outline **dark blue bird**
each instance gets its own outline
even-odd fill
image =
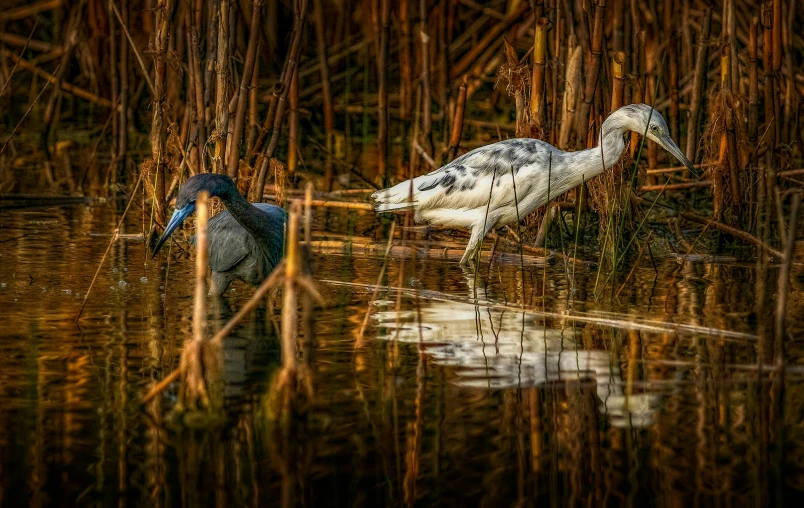
[[[196,195],[202,191],[207,191],[211,197],[219,197],[228,209],[211,218],[208,224],[209,265],[211,270],[211,281],[210,294],[222,295],[235,278],[258,286],[272,271],[283,257],[286,214],[281,207],[264,203],[250,203],[240,194],[232,180],[223,174],[201,173],[189,178],[180,189],[176,201],[176,208],[163,234],[156,244],[153,255],[157,253],[176,228],[195,210]]]

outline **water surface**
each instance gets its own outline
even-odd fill
[[[314,404],[287,428],[272,419],[268,393],[280,360],[276,309],[260,308],[226,341],[224,366],[228,421],[223,429],[178,430],[165,423],[176,389],[170,388],[158,404],[142,407],[139,398],[177,366],[182,343],[191,333],[193,258],[172,253],[148,260],[143,243],[128,238],[114,242],[78,325],[74,321],[119,216],[112,204],[7,210],[0,217],[0,504],[181,505],[436,505],[659,505],[702,504],[753,505],[799,501],[804,484],[804,371],[801,367],[804,285],[794,274],[783,373],[770,367],[779,344],[773,344],[772,312],[777,271],[759,272],[753,264],[692,262],[669,257],[640,265],[626,284],[603,289],[595,265],[571,265],[558,256],[546,263],[485,262],[477,274],[436,256],[393,256],[376,288],[383,261],[379,254],[320,252],[315,257],[315,275],[327,303],[315,312]],[[384,240],[371,213],[318,211],[315,223],[332,233]],[[238,283],[228,293],[219,323],[245,303],[254,289]],[[127,220],[126,233],[142,233],[142,217],[135,213]],[[370,316],[363,336],[358,333],[368,311]],[[419,235],[417,246],[428,247],[428,239]]]

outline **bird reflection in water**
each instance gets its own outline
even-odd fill
[[[580,341],[581,329],[572,327],[548,328],[539,323],[544,319],[533,313],[495,308],[492,302],[484,301],[478,304],[419,298],[420,310],[381,310],[373,314],[374,323],[380,330],[379,339],[414,344],[421,342],[426,353],[439,365],[454,368],[458,385],[469,388],[497,390],[543,386],[551,383],[572,382],[594,382],[600,410],[616,427],[647,427],[653,423],[654,414],[661,408],[662,397],[656,393],[633,393],[627,398],[620,362],[615,354],[600,349],[584,349]],[[396,302],[391,299],[375,301],[375,306],[391,308]],[[471,289],[473,277],[467,277]]]

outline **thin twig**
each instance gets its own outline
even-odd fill
[[[131,197],[119,221],[117,226],[113,232],[111,239],[94,275],[90,285],[83,300],[77,317],[76,318],[76,324],[81,317],[85,305],[93,287],[112,245],[118,238],[120,229],[131,206],[134,201],[134,197],[142,181],[143,176],[143,172],[140,172],[140,175],[132,192]]]

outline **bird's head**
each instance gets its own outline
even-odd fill
[[[661,114],[645,104],[633,104],[624,107],[619,110],[624,112],[628,119],[628,127],[639,134],[643,134],[673,155],[676,159],[694,173],[695,171],[693,164],[684,154],[671,137],[668,126]]]
[[[234,182],[226,176],[212,173],[199,173],[186,181],[179,190],[176,200],[176,208],[163,234],[158,241],[152,254],[155,256],[162,246],[176,229],[195,211],[196,196],[203,191],[207,191],[210,197],[220,197],[224,198],[233,191],[237,192]]]

